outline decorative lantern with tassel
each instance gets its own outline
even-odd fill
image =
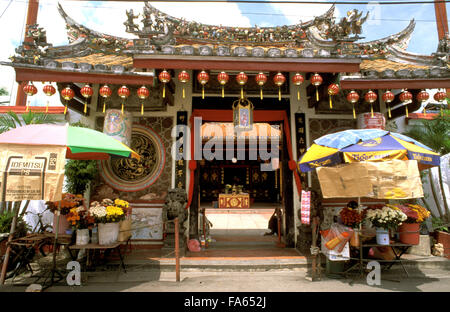
[[[37,92],[37,88],[31,83],[33,82],[29,82],[28,84],[23,87],[23,89],[24,93],[28,96],[34,96]],[[28,112],[30,102],[29,98],[26,105],[26,111]]]
[[[158,77],[161,83],[163,83],[163,93],[162,97],[165,98],[165,85],[170,82],[171,78],[171,76],[169,72],[164,69],[165,70],[161,71]]]
[[[49,97],[52,96],[56,93],[56,89],[49,83],[50,84],[46,84],[43,88],[43,92]],[[48,113],[49,102],[49,98],[47,101],[46,108],[46,113]]]
[[[423,102],[424,102],[428,100],[429,98],[429,93],[424,90],[421,90],[417,95],[417,99],[420,103],[422,106]],[[424,113],[426,116],[426,107],[424,107]]]
[[[241,98],[233,102],[232,106],[233,112],[233,122],[235,131],[248,131],[252,130],[253,122],[253,111],[254,107],[251,101]]]
[[[185,84],[190,81],[190,76],[188,72],[184,70],[178,74],[178,78],[179,82],[183,83],[182,93],[182,97],[185,98],[185,89],[184,84]]]
[[[66,102],[65,108],[64,110],[64,114],[66,114],[67,113],[68,101],[72,100],[75,95],[75,92],[68,86],[61,91],[61,95]]]
[[[359,99],[359,94],[355,91],[353,90],[349,92],[347,96],[347,101],[351,103],[353,108],[353,118],[356,119],[355,104],[356,103],[357,103]]]
[[[409,117],[408,108],[407,106],[409,102],[413,99],[413,95],[411,94],[412,93],[404,89],[399,96],[400,101],[405,105],[405,110],[407,119]]]
[[[311,78],[311,84],[315,86],[316,90],[316,100],[318,103],[319,99],[318,86],[322,85],[323,79],[318,73],[315,73]]]
[[[108,85],[104,85],[99,89],[99,93],[101,97],[102,96],[104,100],[103,101],[103,113],[105,113],[106,103],[107,98],[108,98],[112,95],[112,91],[110,87]]]
[[[222,94],[222,98],[224,98],[224,88],[225,84],[227,84],[229,80],[229,75],[225,72],[223,71],[218,74],[217,79],[221,86]]]
[[[395,98],[395,97],[394,93],[389,90],[387,90],[387,91],[383,93],[382,98],[384,102],[388,105],[388,117],[391,118],[391,111],[390,104]]]
[[[441,105],[442,104],[440,107],[440,113],[442,117],[444,115],[443,110],[443,103],[445,100],[447,96],[446,92],[438,91],[438,92],[434,94],[434,100],[438,101]]]
[[[371,117],[374,117],[373,110],[373,104],[377,99],[377,94],[371,90],[369,90],[365,95],[364,97],[365,101],[369,103],[371,108]]]
[[[299,74],[301,73],[296,73],[292,78],[292,83],[298,87],[303,83],[304,79],[303,75]],[[299,101],[300,99],[300,88],[298,88],[297,91],[297,97]]]
[[[267,77],[263,72],[259,72],[255,77],[255,80],[258,85],[259,87],[260,85],[260,98],[262,101],[263,97],[263,87],[264,85],[267,81]]]
[[[92,87],[90,87],[87,83],[80,91],[81,95],[85,98],[84,108],[84,112],[86,115],[87,111],[87,99],[91,97],[93,95],[93,91]]]
[[[205,94],[204,90],[204,86],[208,83],[209,79],[209,74],[203,70],[199,73],[198,72],[197,78],[198,82],[202,85],[202,99],[204,99],[204,94]]]
[[[281,101],[281,86],[285,83],[286,79],[284,75],[282,73],[278,72],[274,77],[273,80],[276,86],[277,85],[279,89],[279,101]]]
[[[241,87],[241,99],[245,98],[244,97],[243,91],[243,87],[247,82],[248,81],[248,77],[244,72],[241,72],[236,76],[236,80]]]
[[[330,109],[332,109],[332,97],[333,95],[337,95],[339,93],[340,89],[338,84],[333,83],[329,85],[327,90],[329,97],[329,101]]]
[[[149,89],[144,86],[142,86],[137,90],[137,94],[138,96],[141,100],[141,115],[145,114],[144,113],[144,100],[148,98],[150,94]]]
[[[123,116],[124,110],[124,104],[126,100],[130,94],[130,90],[124,85],[118,89],[117,93],[122,99],[121,112]]]

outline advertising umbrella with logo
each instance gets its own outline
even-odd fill
[[[314,142],[304,155],[299,159],[298,164],[299,170],[303,172],[311,171],[318,167],[327,166],[331,166],[344,163],[350,163],[366,161],[369,162],[379,162],[396,159],[401,160],[417,160],[420,170],[440,165],[440,156],[430,148],[413,139],[401,134],[378,129],[361,129],[359,130],[347,130],[326,135],[315,140]]]
[[[20,127],[0,134],[0,200],[5,201],[38,200],[60,201],[62,196],[62,189],[64,177],[64,167],[66,159],[90,160],[100,160],[115,157],[140,159],[139,155],[127,146],[112,137],[92,129],[77,127],[72,127],[68,125],[39,124]],[[9,252],[7,252],[3,265],[0,284],[4,283]],[[54,277],[56,262],[56,253],[53,252],[53,259],[52,282]],[[55,231],[54,251],[57,241],[58,231]],[[57,220],[59,224],[59,213]]]

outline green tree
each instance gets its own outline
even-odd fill
[[[1,116],[0,117],[0,133],[2,133],[18,127],[21,127],[26,125],[35,124],[53,124],[58,122],[58,118],[52,115],[41,113],[35,113],[30,111],[27,113],[19,115],[11,111],[6,114]]]
[[[422,120],[420,125],[412,128],[404,134],[428,146],[441,155],[445,155],[450,153],[450,111],[445,111],[443,115],[430,120]],[[450,221],[449,209],[446,195],[444,192],[444,186],[441,166],[438,167],[440,193],[442,194],[445,214],[440,216],[448,221]],[[439,206],[439,198],[438,193],[432,179],[431,170],[427,169],[432,193],[436,206]]]
[[[92,181],[95,179],[98,174],[98,166],[96,160],[67,160],[65,167],[66,186],[65,187],[67,192],[74,194],[79,194],[83,195]],[[88,126],[80,122],[75,123],[69,125],[71,126],[88,128]]]
[[[1,89],[0,87],[0,96],[10,95],[9,94],[9,93],[6,89],[2,87]]]

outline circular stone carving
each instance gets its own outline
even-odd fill
[[[138,191],[146,188],[152,185],[159,177],[164,169],[165,161],[165,150],[161,138],[151,128],[138,124],[133,124],[131,143],[130,147],[140,155],[141,159],[138,161],[134,159],[120,158],[112,158],[100,161],[100,174],[107,184],[116,190],[128,192]]]

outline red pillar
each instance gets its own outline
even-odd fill
[[[434,3],[435,9],[436,21],[438,33],[439,40],[440,40],[445,37],[446,34],[448,34],[448,25],[446,9],[446,3],[444,2],[438,2],[435,0],[435,5]]]
[[[25,31],[25,36],[24,42],[28,42],[32,41],[32,39],[27,37],[26,35],[28,31],[28,25],[32,25],[37,23],[38,10],[39,6],[39,0],[28,0],[28,7],[26,24]],[[18,87],[15,105],[18,106],[25,106],[27,97],[25,93],[23,92],[23,88],[26,84],[28,82],[21,82]]]

